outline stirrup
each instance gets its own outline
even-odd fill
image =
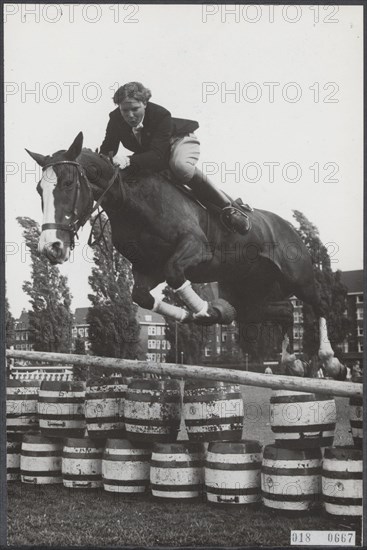
[[[250,220],[248,216],[244,211],[237,207],[232,205],[230,205],[225,207],[221,210],[220,219],[222,223],[226,229],[233,233],[237,232],[241,234],[246,234],[251,228],[251,224]],[[233,222],[232,218],[232,214],[236,213],[241,215],[240,216],[246,220],[246,226],[236,228]]]

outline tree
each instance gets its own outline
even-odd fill
[[[85,343],[83,339],[78,335],[74,343],[74,351],[73,353],[80,355],[84,355],[86,354]]]
[[[202,362],[204,349],[208,339],[209,327],[204,326],[193,323],[181,324],[167,317],[166,320],[167,323],[166,336],[172,347],[166,357],[166,362],[181,362],[182,359],[184,364],[197,364]],[[183,307],[183,303],[168,286],[163,291],[165,301],[172,304]],[[212,299],[210,285],[200,284],[193,284],[193,289],[204,299]],[[176,340],[177,342],[177,351],[176,348]]]
[[[132,272],[130,263],[113,247],[111,230],[108,222],[102,231],[103,224],[108,220],[103,215],[101,225],[91,222],[93,238],[98,241],[103,233],[104,239],[94,249],[94,266],[88,280],[93,292],[87,296],[92,304],[87,315],[87,321],[89,325],[89,337],[92,352],[97,355],[103,356],[136,359],[139,351],[139,337],[140,327],[136,319],[137,306],[132,303],[131,290],[133,282]]]
[[[70,352],[71,346],[72,315],[71,310],[71,296],[66,277],[60,274],[58,267],[52,265],[38,254],[38,243],[40,232],[38,224],[29,217],[18,217],[17,220],[23,229],[23,235],[26,246],[30,250],[31,266],[31,281],[25,281],[22,288],[29,297],[32,308],[29,312],[30,332],[30,339],[35,351],[64,352]]]
[[[10,311],[9,304],[7,297],[5,297],[5,331],[6,347],[9,348],[13,345],[14,345],[15,337],[15,320]]]
[[[327,312],[328,332],[330,342],[335,346],[342,343],[346,337],[350,329],[350,321],[344,314],[347,307],[347,288],[341,281],[341,271],[333,272],[331,268],[331,261],[327,249],[320,239],[319,231],[315,225],[309,221],[305,215],[300,211],[294,210],[293,215],[300,226],[296,229],[309,250],[312,260],[316,284],[317,289],[320,295],[322,309]],[[310,358],[317,353],[319,345],[319,338],[318,334],[319,330],[318,321],[312,309],[308,304],[303,304],[303,311],[304,330],[303,343],[304,353]]]

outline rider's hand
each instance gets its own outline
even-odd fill
[[[130,158],[127,156],[117,153],[113,158],[113,163],[118,166],[122,169],[126,168],[126,167],[130,166]]]

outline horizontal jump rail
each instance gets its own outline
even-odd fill
[[[156,363],[152,362],[83,355],[17,350],[6,350],[6,357],[28,360],[56,362],[60,364],[74,365],[86,367],[90,366],[107,368],[112,370],[139,374],[144,373],[170,376],[176,378],[193,378],[214,380],[251,386],[268,387],[266,388],[309,392],[347,397],[363,396],[363,385],[358,383],[329,380],[276,375],[267,375],[259,373],[229,369],[168,363]]]

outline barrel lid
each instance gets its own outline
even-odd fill
[[[39,434],[33,434],[35,435],[29,434],[25,434],[23,437],[23,442],[26,443],[30,443],[51,444],[58,444],[62,445],[64,441],[60,438],[49,438]]]
[[[64,441],[64,446],[69,447],[80,447],[91,448],[95,448],[99,450],[103,450],[103,447],[100,447],[98,443],[95,441],[91,439],[86,437],[87,438],[66,438]]]
[[[322,459],[321,448],[299,449],[288,449],[276,447],[275,445],[268,445],[264,448],[263,455],[263,459],[284,460],[293,460],[316,459]]]
[[[38,386],[38,388],[41,384],[41,380],[24,380],[10,379],[6,381],[6,386],[9,387],[33,387]]]
[[[87,388],[97,386],[112,386],[124,384],[128,385],[129,379],[126,377],[120,376],[118,377],[104,376],[101,376],[97,377],[89,378],[86,383]]]
[[[45,381],[47,380],[41,382],[41,390],[68,391],[85,391],[86,385],[85,381]]]
[[[270,403],[280,403],[278,402],[287,403],[296,403],[300,401],[324,401],[333,399],[332,395],[312,393],[313,392],[292,392],[288,390],[274,390],[270,399]]]
[[[324,454],[324,458],[331,459],[335,458],[341,460],[362,460],[363,456],[363,449],[357,449],[352,446],[338,446],[336,447],[332,447],[326,448]]]
[[[225,389],[231,386],[236,385],[235,383],[229,383],[221,381],[213,380],[191,379],[185,381],[184,389],[191,390],[203,388],[210,388]]]
[[[154,443],[153,448],[153,452],[165,454],[176,454],[188,452],[204,453],[204,447],[202,443],[194,442],[184,441],[177,443]]]
[[[128,385],[128,389],[135,389],[158,390],[175,390],[180,391],[180,386],[178,381],[171,379],[167,380],[153,379],[143,379],[133,378]]]
[[[146,450],[150,450],[151,448],[151,444],[147,443],[140,443],[142,442],[135,443],[130,441],[126,439],[116,439],[112,438],[107,440],[105,445],[105,449],[133,449],[137,450],[141,449]]]
[[[260,453],[262,449],[262,445],[258,441],[252,440],[242,440],[234,442],[210,442],[207,451],[220,454],[229,454],[252,453]]]

